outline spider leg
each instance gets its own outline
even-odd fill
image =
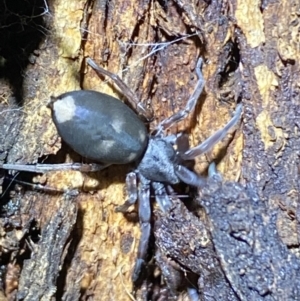
[[[153,117],[153,112],[149,109],[142,103],[141,103],[136,94],[132,92],[130,88],[125,84],[119,76],[108,71],[102,68],[95,63],[95,61],[90,58],[87,58],[87,64],[91,66],[95,71],[98,75],[102,75],[107,76],[112,79],[115,84],[119,87],[127,99],[131,107],[137,111],[139,115],[143,116],[149,121],[154,118]]]
[[[164,184],[163,184],[159,182],[152,182],[151,184],[154,190],[155,196],[155,198],[160,207],[163,212],[167,212],[170,208],[172,205],[172,203],[166,191]]]
[[[22,171],[38,173],[44,173],[52,171],[56,171],[73,170],[85,172],[92,172],[99,171],[105,168],[111,164],[93,164],[95,163],[90,164],[74,163],[52,164],[33,164],[29,165],[25,164],[21,164],[15,163],[11,164],[7,163],[9,164],[0,164],[0,169],[9,170]]]
[[[214,178],[220,180],[218,181],[222,181],[222,177],[220,173],[217,171],[215,162],[211,162],[213,163],[210,163],[208,170],[208,174],[209,178]]]
[[[185,160],[191,160],[200,155],[207,152],[216,144],[226,136],[230,129],[236,125],[240,118],[242,113],[242,104],[239,104],[236,109],[236,111],[232,119],[221,129],[217,131],[211,136],[199,145],[181,154],[181,158]]]
[[[157,131],[156,136],[157,136],[161,135],[162,131],[163,131],[182,120],[186,118],[189,114],[195,107],[197,103],[198,99],[202,92],[204,85],[205,82],[201,71],[202,62],[203,62],[202,58],[199,58],[196,67],[196,73],[198,77],[198,81],[194,90],[192,94],[188,100],[186,105],[184,109],[179,111],[168,118],[164,120],[157,126],[156,131]]]
[[[192,287],[188,287],[187,290],[187,291],[190,301],[198,301],[199,299],[199,295],[197,289],[196,289]]]
[[[114,210],[117,212],[126,212],[131,205],[135,204],[138,198],[137,189],[137,183],[136,174],[135,172],[131,172],[127,174],[126,179],[126,186],[127,194],[128,198],[123,205],[119,206]]]
[[[175,170],[176,174],[181,181],[189,185],[197,187],[201,187],[205,186],[206,182],[206,178],[202,177],[201,177],[195,173],[185,167],[181,165],[178,165]]]
[[[136,283],[139,278],[147,254],[149,241],[150,237],[151,227],[150,221],[151,217],[150,194],[150,181],[143,177],[144,176],[139,175],[140,184],[137,189],[137,176],[135,172],[127,173],[126,180],[126,186],[127,190],[128,198],[124,204],[116,208],[116,212],[126,212],[129,207],[134,204],[135,204],[138,199],[139,204],[138,208],[138,212],[140,223],[141,233],[140,240],[138,248],[137,258],[133,272],[132,277],[133,282]]]
[[[14,177],[8,177],[6,176],[5,178],[10,181],[9,187],[13,183],[15,183],[23,185],[30,187],[34,190],[39,190],[45,192],[64,193],[68,193],[77,192],[78,195],[78,190],[74,189],[59,189],[50,187],[45,185],[39,184],[30,183],[25,181],[19,180]],[[7,187],[5,191],[1,194],[0,195],[0,199],[3,197],[8,189]]]
[[[151,226],[150,221],[151,217],[150,194],[150,181],[140,175],[139,177],[140,181],[138,189],[138,200],[139,204],[138,208],[140,224],[141,232],[140,242],[139,242],[137,258],[132,277],[133,282],[136,283],[139,278],[140,273],[145,261],[147,255],[148,247],[151,231]]]

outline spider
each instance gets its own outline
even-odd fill
[[[94,171],[103,169],[112,164],[125,164],[133,162],[137,165],[135,170],[127,174],[126,183],[128,198],[123,205],[119,206],[116,211],[125,213],[129,207],[138,201],[138,212],[141,230],[141,236],[138,248],[138,253],[132,277],[133,282],[137,281],[146,258],[151,229],[150,187],[152,187],[157,202],[163,211],[167,212],[172,204],[166,190],[172,185],[181,182],[198,187],[203,185],[206,180],[184,166],[184,161],[191,160],[208,151],[226,135],[230,129],[236,125],[240,118],[243,106],[239,104],[233,117],[225,126],[196,147],[188,149],[184,146],[186,137],[181,134],[166,136],[165,130],[186,118],[195,107],[204,86],[204,81],[201,71],[202,59],[199,58],[195,69],[198,79],[193,92],[188,100],[184,109],[161,121],[152,133],[148,134],[146,127],[140,118],[126,105],[119,100],[106,94],[89,90],[73,91],[65,93],[57,97],[52,97],[49,106],[52,111],[52,117],[59,134],[64,141],[79,154],[100,163],[87,165],[78,164],[34,165],[2,164],[0,168],[7,169],[38,172],[45,172],[51,170],[74,169],[84,171]],[[98,66],[92,59],[88,57],[87,62],[99,75],[109,76],[121,89],[133,108],[141,114],[145,115],[146,111],[140,104],[137,97],[119,77]]]

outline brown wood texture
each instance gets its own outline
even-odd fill
[[[15,106],[11,85],[1,77],[0,119],[2,151],[0,159],[12,163],[35,163],[40,159],[49,156],[51,162],[80,162],[81,158],[62,144],[51,119],[50,111],[46,106],[51,96],[78,89],[95,89],[122,99],[122,93],[111,81],[100,78],[85,64],[85,58],[90,57],[109,71],[118,74],[138,96],[141,101],[154,110],[154,120],[149,124],[150,129],[166,117],[183,108],[196,83],[195,64],[200,56],[204,57],[203,73],[206,80],[205,88],[195,110],[187,120],[172,128],[170,132],[186,131],[190,136],[190,144],[194,146],[208,137],[230,119],[238,101],[242,101],[244,111],[241,124],[209,153],[196,159],[195,170],[205,176],[209,162],[216,160],[220,171],[225,179],[251,185],[268,207],[278,211],[278,230],[284,242],[296,253],[299,245],[297,233],[298,218],[299,172],[299,82],[299,1],[213,1],[180,0],[168,1],[137,1],[121,0],[103,1],[60,0],[48,2],[49,10],[45,15],[45,35],[34,56],[34,61],[23,70],[22,107]],[[66,196],[45,191],[33,191],[27,188],[20,189],[11,196],[12,201],[20,205],[7,226],[7,217],[1,219],[1,253],[6,269],[2,278],[3,300],[110,300],[144,300],[142,288],[133,288],[131,279],[140,233],[138,221],[133,212],[132,220],[114,210],[126,200],[124,186],[126,174],[133,166],[114,166],[91,175],[73,171],[63,172],[50,172],[42,176],[34,176],[33,181],[58,189],[78,189],[79,196]],[[33,229],[33,224],[40,231],[36,243],[28,235]],[[168,43],[158,51],[162,43]]]

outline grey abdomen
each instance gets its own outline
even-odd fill
[[[124,164],[137,160],[143,153],[147,145],[147,130],[143,123],[133,111],[119,100],[105,94],[94,91],[74,91],[61,95],[53,104],[53,119],[60,135],[64,141],[72,147],[77,152],[83,156],[96,161],[113,164]]]

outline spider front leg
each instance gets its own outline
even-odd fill
[[[136,283],[139,278],[143,266],[147,255],[148,248],[151,231],[151,226],[150,222],[151,218],[150,191],[150,181],[141,175],[139,175],[139,184],[137,189],[137,181],[135,172],[132,172],[127,175],[126,180],[126,184],[128,196],[128,200],[124,204],[120,206],[115,210],[118,212],[126,212],[128,208],[132,205],[136,203],[136,200],[138,200],[138,212],[140,224],[141,231],[141,235],[139,244],[138,249],[137,259],[132,276],[133,283]],[[152,185],[155,193],[155,197],[161,209],[165,212],[170,208],[172,204],[163,184],[158,182],[153,182]]]
[[[156,131],[156,136],[160,136],[163,131],[175,124],[184,119],[189,115],[191,111],[193,111],[201,94],[202,93],[205,81],[202,74],[201,69],[202,64],[203,62],[202,58],[199,58],[196,67],[196,73],[198,77],[198,80],[195,88],[186,105],[184,109],[174,114],[168,118],[164,120],[157,126]]]
[[[139,242],[137,258],[132,276],[133,283],[136,283],[139,278],[143,266],[147,255],[148,247],[151,231],[151,226],[150,221],[151,217],[150,194],[150,181],[145,178],[141,175],[139,175],[139,183],[137,186],[137,176],[136,172],[132,172],[127,174],[126,179],[126,187],[128,198],[124,204],[116,208],[116,212],[120,212],[125,213],[131,205],[134,205],[138,199],[138,212],[140,224],[141,232],[140,242]]]
[[[242,106],[243,105],[239,104],[233,117],[224,127],[216,132],[211,136],[199,145],[195,147],[188,150],[184,151],[185,146],[184,137],[178,136],[178,140],[176,143],[178,146],[178,153],[181,159],[186,160],[191,160],[200,155],[207,152],[211,149],[221,140],[222,140],[232,127],[234,127],[239,120],[241,116],[242,112]],[[176,166],[176,174],[181,181],[189,185],[200,187],[204,187],[206,184],[206,179],[202,177],[191,171],[185,167],[180,164]],[[180,145],[183,144],[183,146]]]
[[[151,226],[150,222],[151,216],[150,193],[150,181],[140,175],[139,178],[140,182],[138,188],[138,210],[140,223],[141,233],[140,240],[138,248],[137,260],[134,269],[132,277],[133,282],[136,283],[139,277],[147,255],[148,248],[151,231]]]
[[[209,178],[214,178],[221,182],[222,181],[222,177],[221,175],[217,170],[215,162],[211,162],[213,163],[210,163],[208,170],[208,174]]]
[[[185,160],[191,160],[200,155],[207,152],[212,149],[215,145],[225,137],[228,133],[237,123],[240,119],[242,112],[242,104],[239,104],[236,109],[236,111],[234,115],[230,121],[221,129],[217,131],[211,136],[199,145],[187,151],[182,154],[180,154],[181,158]]]
[[[152,182],[151,184],[154,190],[155,198],[156,201],[159,205],[160,209],[164,212],[166,212],[171,208],[172,204],[172,203],[166,191],[164,184],[163,184],[159,182]]]
[[[177,165],[175,170],[176,174],[181,181],[189,185],[197,187],[204,187],[206,184],[206,179],[198,175],[192,171],[185,167],[181,165]]]

